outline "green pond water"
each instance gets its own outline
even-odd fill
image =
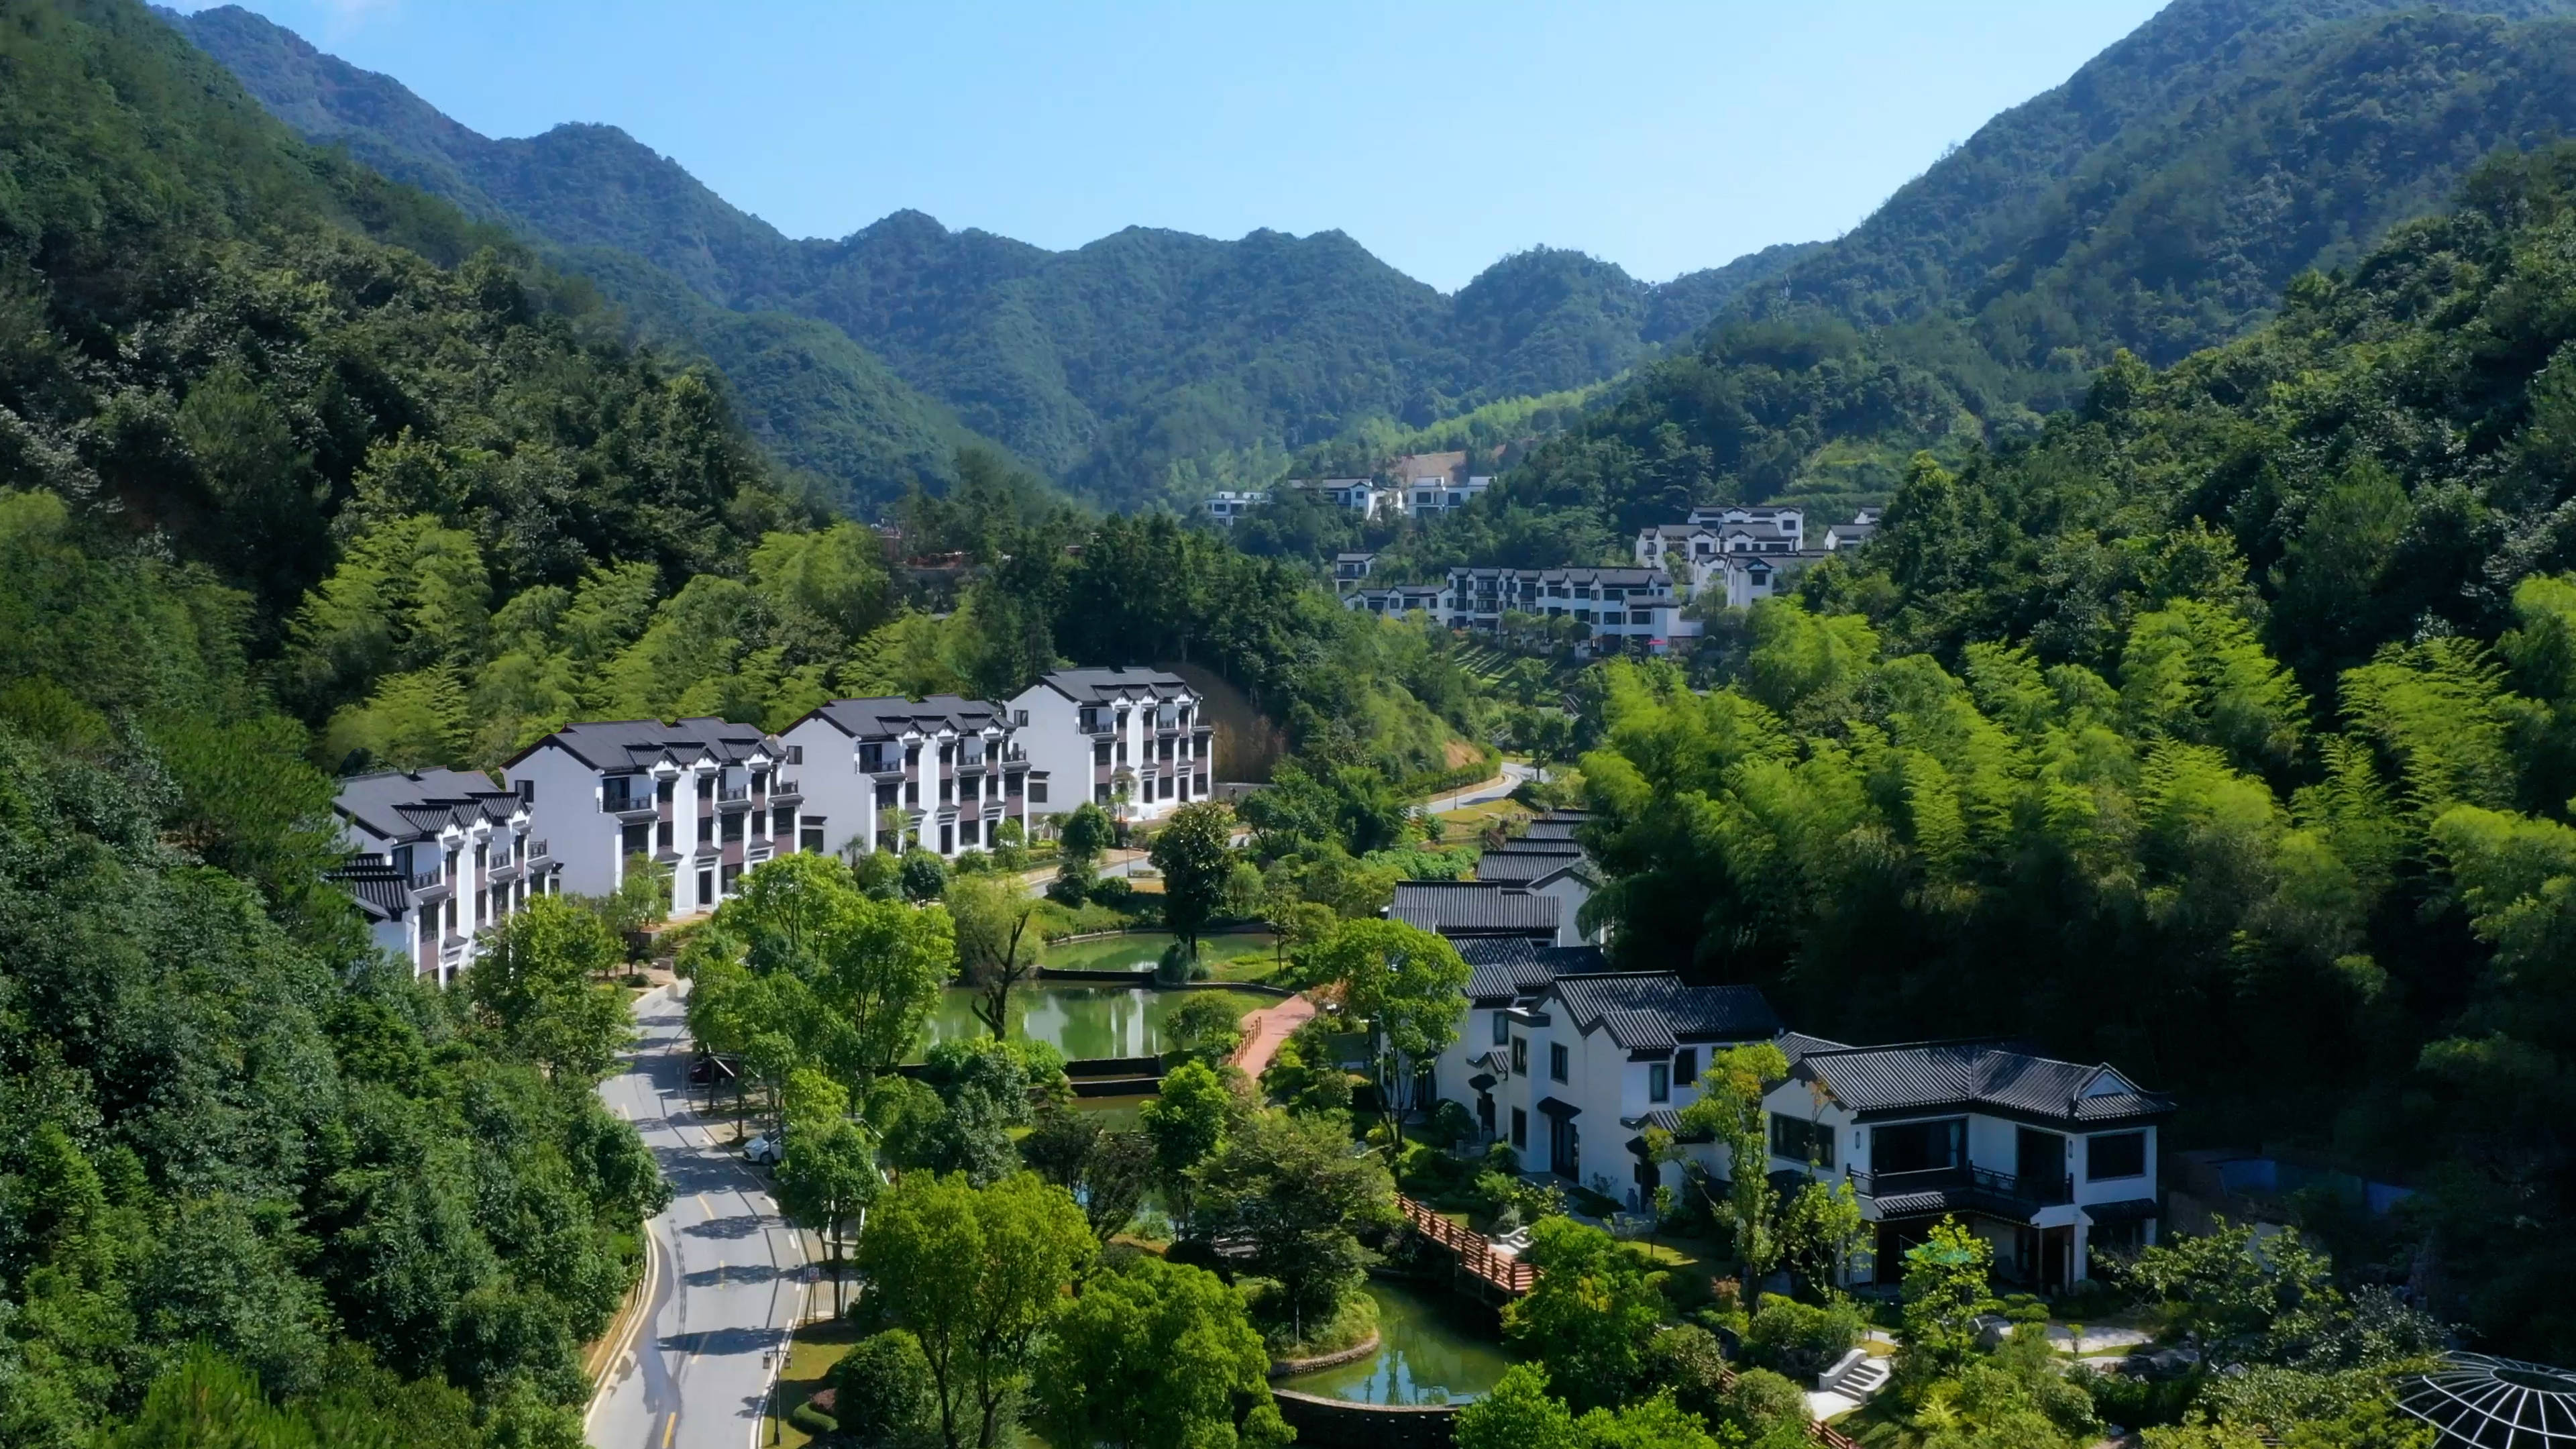
[[[1166,1048],[1160,1025],[1184,1001],[1202,992],[1158,991],[1144,987],[1042,982],[1020,987],[1013,992],[1013,1032],[1054,1045],[1068,1060],[1154,1056]],[[925,1044],[986,1036],[984,1024],[972,1014],[976,992],[954,987],[944,992],[931,1018]],[[1215,992],[1242,1013],[1273,1003],[1275,999],[1252,992]]]
[[[1133,932],[1091,940],[1050,945],[1039,955],[1042,966],[1061,969],[1150,971],[1176,938],[1168,932]],[[1226,960],[1242,955],[1271,950],[1273,937],[1262,930],[1203,934],[1199,939],[1202,960],[1212,962]]]
[[[1484,1310],[1445,1293],[1400,1282],[1372,1279],[1365,1288],[1377,1302],[1381,1343],[1375,1354],[1347,1364],[1278,1380],[1279,1386],[1315,1395],[1373,1404],[1428,1404],[1465,1402],[1484,1397],[1498,1382],[1509,1364],[1503,1350],[1477,1318]]]

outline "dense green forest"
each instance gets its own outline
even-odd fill
[[[2576,551],[2563,523],[2576,473],[2576,146],[2486,164],[2449,214],[2407,225],[2338,276],[2302,274],[2267,328],[2158,373],[2124,354],[2037,436],[1945,465],[1919,456],[1859,563],[1819,565],[1798,598],[1765,605],[1711,661],[1725,687],[1694,695],[1670,666],[1611,670],[1586,775],[1612,821],[1602,838],[1622,958],[1763,984],[1802,1028],[1851,1040],[2020,1031],[2082,1060],[2106,1059],[2182,1095],[2189,1142],[2290,1142],[2425,1189],[2393,1224],[2349,1225],[2348,1266],[2422,1258],[2440,1310],[2501,1351],[2563,1361],[2576,1355],[2575,1167],[2555,1126],[2568,1101],[2567,892],[2576,870],[2568,715],[2576,696]]]
[[[1135,227],[1065,254],[901,211],[839,241],[789,239],[724,202],[679,167],[612,127],[565,125],[534,138],[489,140],[455,123],[389,78],[357,70],[261,18],[229,5],[174,19],[298,132],[524,233],[628,307],[650,334],[692,343],[730,379],[747,422],[790,463],[830,476],[847,498],[872,508],[898,494],[910,473],[939,479],[959,421],[1094,500],[1121,507],[1157,499],[1195,506],[1204,461],[1254,447],[1293,450],[1379,418],[1417,426],[1492,400],[1591,385],[1695,331],[1735,294],[1803,254],[1785,246],[1652,287],[1583,254],[1541,248],[1505,258],[1451,298],[1392,270],[1339,232],[1300,238],[1264,231],[1230,242]],[[835,348],[791,318],[819,319],[853,344]],[[818,403],[850,407],[859,417],[817,415]]]

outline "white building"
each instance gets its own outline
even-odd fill
[[[1470,476],[1462,482],[1447,476],[1433,475],[1412,478],[1404,490],[1405,506],[1409,515],[1418,519],[1459,509],[1491,488],[1494,479],[1489,476]]]
[[[1380,485],[1373,477],[1354,478],[1290,479],[1283,487],[1312,492],[1328,503],[1358,512],[1366,519],[1402,511],[1402,488]]]
[[[533,832],[550,840],[565,890],[594,895],[610,893],[622,881],[629,857],[646,856],[672,871],[672,915],[685,916],[713,909],[745,870],[779,854],[825,849],[823,824],[802,820],[800,780],[783,772],[801,762],[798,752],[758,728],[708,717],[667,723],[653,720],[576,723],[541,738],[505,765],[506,775],[531,812]]]
[[[968,849],[990,849],[1004,820],[1018,821],[1025,836],[1033,813],[1050,809],[1048,775],[1031,767],[1004,705],[943,694],[919,701],[891,698],[838,700],[815,709],[780,733],[792,757],[801,759],[803,827],[835,851],[858,854],[917,846],[950,857]]]
[[[1501,629],[1505,614],[1516,613],[1543,618],[1570,617],[1581,627],[1586,651],[1594,654],[1625,649],[1649,653],[1667,653],[1675,639],[1697,636],[1702,625],[1681,617],[1683,602],[1670,575],[1660,568],[1581,567],[1539,570],[1460,568],[1450,570],[1442,608],[1451,627],[1493,632]]]
[[[1998,1278],[2054,1292],[2086,1277],[2094,1249],[2127,1250],[2155,1241],[2159,1216],[2159,1129],[2175,1109],[2172,1098],[2140,1088],[2110,1065],[2082,1065],[2031,1055],[1989,1042],[1939,1042],[1858,1048],[1789,1036],[1781,1042],[1793,1059],[1789,1078],[1767,1093],[1772,1171],[1851,1180],[1872,1234],[1871,1250],[1850,1267],[1850,1282],[1895,1281],[1907,1251],[1945,1216],[1954,1216],[1994,1245]]]
[[[1418,613],[1440,620],[1446,616],[1444,589],[1438,585],[1401,585],[1385,588],[1361,589],[1342,595],[1343,604],[1348,609],[1398,617]]]
[[[1526,1171],[1557,1173],[1635,1209],[1646,1208],[1669,1166],[1652,1161],[1644,1133],[1649,1126],[1675,1130],[1679,1111],[1697,1099],[1699,1077],[1717,1050],[1779,1036],[1781,1023],[1758,989],[1747,986],[1692,986],[1670,973],[1614,973],[1602,969],[1598,951],[1493,938],[1459,943],[1472,968],[1459,1040],[1433,1064],[1432,1091],[1465,1107],[1487,1138],[1511,1144]],[[1712,1144],[1683,1144],[1688,1157],[1723,1178],[1723,1153]]]
[[[1050,673],[1008,703],[1029,767],[1046,773],[1055,796],[1041,813],[1069,812],[1087,798],[1131,823],[1158,820],[1182,804],[1212,796],[1213,729],[1197,693],[1177,675],[1141,667],[1063,669]]]
[[[1254,508],[1270,503],[1272,495],[1265,491],[1220,491],[1207,498],[1205,506],[1210,517],[1219,524],[1229,527]]]
[[[1743,608],[1785,590],[1796,575],[1819,560],[1867,542],[1876,532],[1879,510],[1861,509],[1852,521],[1826,528],[1819,548],[1807,548],[1804,512],[1794,508],[1731,507],[1694,509],[1686,523],[1653,526],[1640,531],[1634,548],[1639,565],[1663,569],[1678,580],[1684,597],[1695,597],[1705,590],[1722,589],[1728,607]]]
[[[1376,554],[1366,551],[1346,551],[1337,553],[1334,565],[1334,581],[1337,592],[1346,595],[1364,586],[1373,569]]]
[[[560,870],[545,839],[533,837],[528,802],[480,773],[437,768],[418,772],[384,771],[345,778],[334,801],[344,840],[360,854],[330,877],[354,896],[378,946],[410,960],[416,974],[445,984],[480,953],[487,931],[525,907],[529,895],[560,891]]]

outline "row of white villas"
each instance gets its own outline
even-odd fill
[[[532,808],[519,793],[497,787],[486,774],[435,768],[416,772],[379,771],[345,779],[335,802],[345,842],[358,853],[331,877],[353,895],[378,947],[411,960],[416,974],[445,984],[474,957],[480,933],[525,907],[529,897],[561,891],[561,865],[532,827]]]
[[[1421,611],[1453,628],[1498,632],[1510,613],[1539,618],[1570,617],[1584,627],[1587,652],[1602,653],[1626,649],[1652,653],[1666,653],[1675,639],[1699,635],[1701,623],[1680,617],[1685,600],[1676,592],[1673,577],[1661,568],[1581,567],[1535,570],[1463,567],[1451,570],[1444,585],[1351,590],[1342,596],[1345,608],[1398,616]]]
[[[1212,793],[1213,730],[1198,693],[1176,675],[1145,669],[1080,669],[1052,672],[1008,704],[959,698],[839,700],[819,707],[777,734],[713,718],[573,723],[536,741],[504,765],[505,786],[477,773],[440,770],[367,774],[344,781],[336,805],[356,860],[335,874],[366,910],[379,942],[443,983],[477,954],[481,935],[541,891],[605,895],[622,883],[630,859],[648,858],[670,872],[673,915],[702,913],[732,894],[742,873],[783,853],[927,849],[946,856],[997,845],[1006,820],[1024,833],[1089,799],[1145,823]]]
[[[1456,510],[1491,489],[1494,479],[1484,474],[1460,479],[1444,475],[1429,475],[1381,485],[1373,478],[1286,479],[1279,488],[1312,493],[1325,502],[1360,513],[1364,519],[1396,515],[1423,518]],[[1209,496],[1204,503],[1209,518],[1222,525],[1230,526],[1255,508],[1271,503],[1277,492],[1257,490],[1222,490]]]
[[[1805,512],[1795,507],[1750,507],[1729,505],[1694,508],[1683,523],[1652,526],[1639,532],[1634,555],[1640,566],[1662,568],[1679,579],[1685,597],[1695,597],[1709,589],[1722,589],[1728,607],[1745,608],[1784,589],[1795,575],[1816,562],[1865,544],[1878,530],[1879,509],[1861,509],[1851,521],[1826,527],[1816,548],[1807,545]]]
[[[1851,1180],[1869,1228],[1869,1242],[1846,1268],[1849,1283],[1894,1282],[1910,1249],[1944,1216],[1954,1216],[1994,1245],[1999,1277],[2051,1291],[2088,1276],[2092,1249],[2127,1250],[2156,1239],[2158,1131],[2174,1110],[2171,1098],[2141,1089],[2111,1066],[2061,1062],[1991,1041],[1852,1047],[1788,1032],[1756,988],[1688,984],[1672,972],[1611,972],[1598,947],[1566,940],[1554,910],[1462,905],[1461,883],[1406,883],[1392,914],[1447,934],[1472,966],[1458,1039],[1415,1085],[1417,1104],[1441,1097],[1464,1106],[1487,1139],[1509,1142],[1528,1171],[1558,1174],[1640,1209],[1672,1169],[1651,1159],[1648,1128],[1674,1135],[1685,1157],[1722,1183],[1734,1169],[1724,1146],[1682,1132],[1679,1113],[1698,1097],[1697,1081],[1718,1050],[1771,1040],[1790,1061],[1789,1075],[1765,1096],[1770,1158],[1761,1166],[1787,1191],[1809,1178]],[[1540,868],[1525,841],[1491,872],[1497,885]],[[1579,824],[1572,811],[1539,826]]]

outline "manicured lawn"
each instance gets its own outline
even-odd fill
[[[811,1395],[825,1386],[827,1373],[860,1338],[853,1326],[841,1319],[825,1319],[798,1329],[791,1343],[788,1361],[777,1386],[774,1423],[765,1426],[760,1443],[769,1444],[771,1432],[777,1435],[776,1442],[787,1449],[802,1449],[813,1437],[786,1418]]]

